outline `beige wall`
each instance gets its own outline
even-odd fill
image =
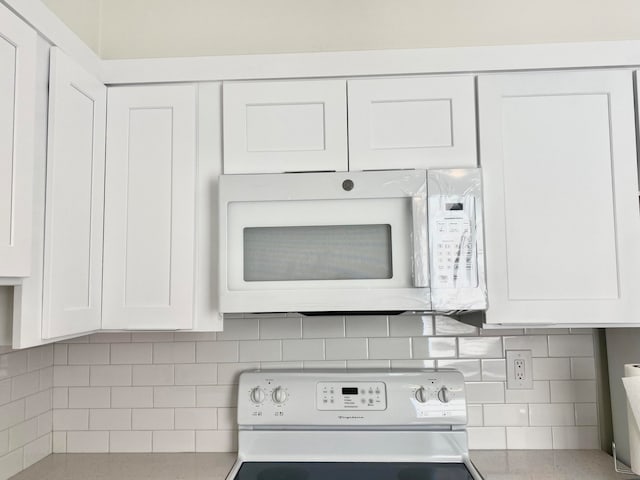
[[[355,50],[510,44],[640,39],[640,0],[630,0],[313,0],[43,0],[73,29],[104,58],[123,58]]]

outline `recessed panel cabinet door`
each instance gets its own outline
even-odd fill
[[[306,171],[347,171],[347,139],[346,84],[344,80],[302,80],[298,81],[271,81],[224,83],[223,88],[224,148],[224,174],[299,172]]]
[[[196,90],[194,85],[165,85],[155,86],[114,87],[109,89],[108,100],[103,286],[103,329],[189,329],[193,326],[196,139]]]
[[[34,136],[36,81],[36,50],[37,34],[4,6],[0,4],[0,277],[23,277],[29,275],[31,266],[32,198],[32,178],[34,155]]]
[[[50,82],[46,192],[45,239],[42,335],[44,339],[77,334],[101,328],[102,259],[106,102],[106,87],[54,46],[50,58]]]
[[[620,323],[636,321],[640,306],[640,220],[632,74],[628,71],[591,71],[587,72],[539,73],[480,76],[479,83],[480,150],[485,201],[487,284],[489,296],[488,322],[508,324],[523,323]]]
[[[473,76],[453,76],[449,77],[428,77],[350,80],[348,84],[349,142],[349,170],[454,168],[456,167],[477,167],[474,80]]]

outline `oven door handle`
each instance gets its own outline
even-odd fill
[[[427,201],[426,192],[412,197],[412,216],[413,228],[412,232],[413,248],[413,283],[415,288],[424,288],[429,286],[429,249],[427,237]]]

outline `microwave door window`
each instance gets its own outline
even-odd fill
[[[243,233],[244,280],[247,282],[276,281],[348,280],[371,279],[389,279],[393,277],[392,247],[391,225],[386,224],[373,224],[369,225],[331,225],[309,226],[257,227],[244,228]]]

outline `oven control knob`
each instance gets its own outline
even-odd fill
[[[418,402],[422,403],[426,403],[429,399],[429,395],[428,390],[423,387],[419,387],[415,393],[415,397]]]
[[[265,395],[266,397],[264,390],[260,387],[256,387],[251,390],[250,394],[250,398],[253,403],[260,404],[265,401]]]
[[[438,391],[437,396],[441,403],[447,403],[451,400],[449,391],[447,387],[443,387]]]
[[[287,392],[281,387],[276,387],[273,392],[272,394],[272,398],[275,404],[283,404],[287,399]]]

